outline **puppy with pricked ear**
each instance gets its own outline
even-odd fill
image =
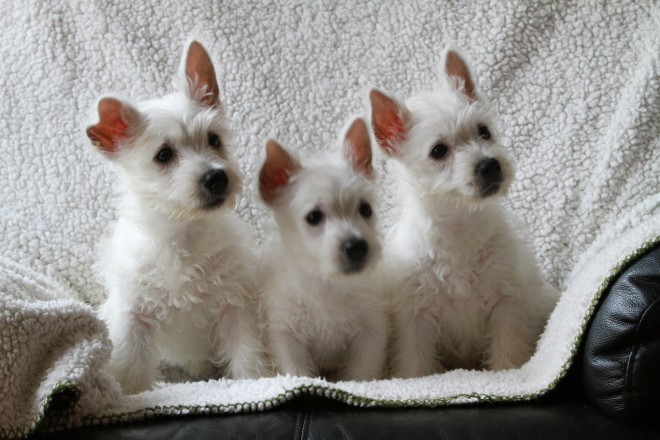
[[[262,198],[273,212],[278,231],[266,248],[262,264],[264,276],[261,306],[271,350],[279,373],[303,376],[327,375],[331,379],[366,380],[382,376],[386,356],[387,324],[383,304],[380,268],[381,243],[375,219],[372,157],[369,133],[365,122],[358,118],[350,124],[342,137],[343,158],[329,157],[310,161],[303,165],[275,141],[269,140],[266,145],[266,158],[259,176],[259,190]]]
[[[393,230],[385,254],[386,273],[394,275],[396,279],[388,296],[393,322],[392,374],[401,377],[412,377],[441,372],[451,368],[483,368],[498,370],[520,367],[530,358],[547,319],[558,298],[558,292],[541,278],[532,254],[523,243],[524,238],[497,203],[506,195],[513,176],[513,167],[495,129],[494,113],[488,101],[479,90],[463,58],[453,49],[444,53],[436,90],[415,95],[404,104],[376,89],[370,90],[371,122],[374,136],[383,152],[395,161],[399,168],[403,211]]]
[[[108,298],[100,309],[100,316],[107,323],[113,347],[109,368],[127,394],[147,390],[153,386],[160,361],[182,368],[191,378],[207,379],[216,375],[215,371],[233,378],[256,377],[269,373],[256,321],[256,286],[252,275],[256,262],[250,233],[229,208],[241,187],[241,176],[231,156],[231,137],[221,103],[215,69],[207,52],[199,42],[191,41],[183,54],[178,80],[179,91],[161,98],[135,104],[115,97],[103,97],[98,104],[98,122],[87,129],[87,136],[117,172],[118,220],[101,246],[96,267],[108,291]]]

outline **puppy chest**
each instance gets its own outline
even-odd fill
[[[206,257],[198,257],[174,252],[168,253],[164,251],[160,258],[155,262],[145,267],[144,273],[140,278],[140,283],[152,298],[147,298],[147,302],[158,305],[173,312],[178,311],[203,316],[227,304],[241,305],[245,287],[232,263],[227,264],[222,262],[220,256]]]
[[[211,332],[213,328],[212,321],[212,315],[199,311],[196,316],[190,313],[183,314],[173,310],[168,319],[162,321],[159,330],[156,334],[158,341],[158,345],[166,357],[174,359],[180,357],[185,359],[186,356],[192,359],[203,358],[208,356],[211,342]]]
[[[316,298],[303,300],[292,298],[291,302],[279,303],[272,317],[278,322],[272,323],[277,326],[290,329],[304,339],[311,348],[321,347],[325,348],[340,347],[345,345],[344,340],[356,332],[360,324],[360,309],[352,302],[320,300]]]
[[[308,335],[307,342],[307,346],[313,358],[320,365],[329,368],[334,368],[345,359],[346,353],[351,341],[359,330],[359,324],[357,318],[350,316],[348,313],[342,316],[335,316],[325,321],[319,321],[314,325],[313,332]]]
[[[500,287],[487,278],[482,277],[478,270],[457,270],[449,265],[440,265],[429,259],[419,272],[410,273],[408,282],[404,283],[393,304],[395,314],[397,308],[413,311],[413,320],[420,320],[433,323],[437,337],[441,339],[457,341],[470,346],[479,345],[481,340],[485,339],[490,315],[493,308],[500,298]]]
[[[310,343],[332,344],[335,340],[343,338],[346,335],[354,333],[358,327],[358,318],[354,311],[346,310],[320,310],[317,308],[301,308],[293,324],[294,328],[309,339]]]
[[[474,306],[478,309],[490,309],[502,297],[504,286],[506,282],[506,268],[494,263],[488,258],[479,253],[474,255],[468,255],[463,258],[440,255],[422,260],[418,265],[411,276],[412,280],[409,284],[420,294],[427,297],[431,303],[437,302],[436,307],[442,307],[459,310],[470,309]]]

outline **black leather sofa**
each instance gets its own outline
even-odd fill
[[[452,407],[409,409],[359,409],[324,398],[305,396],[269,412],[219,417],[187,417],[155,419],[131,424],[79,429],[55,434],[36,434],[33,439],[185,439],[201,440],[222,438],[325,439],[404,439],[408,438],[513,439],[660,439],[660,245],[655,246],[628,266],[611,285],[601,301],[584,338],[582,347],[567,375],[555,389],[539,400],[517,404],[486,404]]]

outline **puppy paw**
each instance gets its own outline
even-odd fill
[[[533,353],[531,348],[522,345],[515,350],[491,350],[485,362],[487,368],[493,371],[497,371],[520,368],[529,360]]]
[[[142,392],[152,390],[152,380],[143,377],[127,376],[128,377],[118,378],[117,376],[117,381],[118,381],[124,394],[137,394]]]
[[[403,360],[399,360],[396,364],[392,366],[392,377],[397,378],[411,378],[427,376],[429,375],[443,373],[445,370],[443,366],[438,363],[423,362],[418,359],[411,359],[407,361]]]
[[[212,377],[214,369],[212,363],[209,361],[188,361],[183,367],[186,373],[190,375],[191,377],[199,379],[207,379]]]

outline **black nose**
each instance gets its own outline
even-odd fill
[[[348,259],[352,263],[362,263],[365,261],[368,251],[368,244],[365,240],[356,238],[352,238],[347,240],[342,243],[342,250],[344,254]]]
[[[491,158],[487,158],[489,159],[484,159],[479,162],[476,167],[476,171],[477,175],[487,183],[500,183],[502,179],[501,166],[498,160]]]
[[[202,176],[201,181],[202,187],[204,191],[211,195],[216,196],[222,195],[226,190],[228,186],[228,177],[225,171],[223,170],[214,169],[207,172]]]

